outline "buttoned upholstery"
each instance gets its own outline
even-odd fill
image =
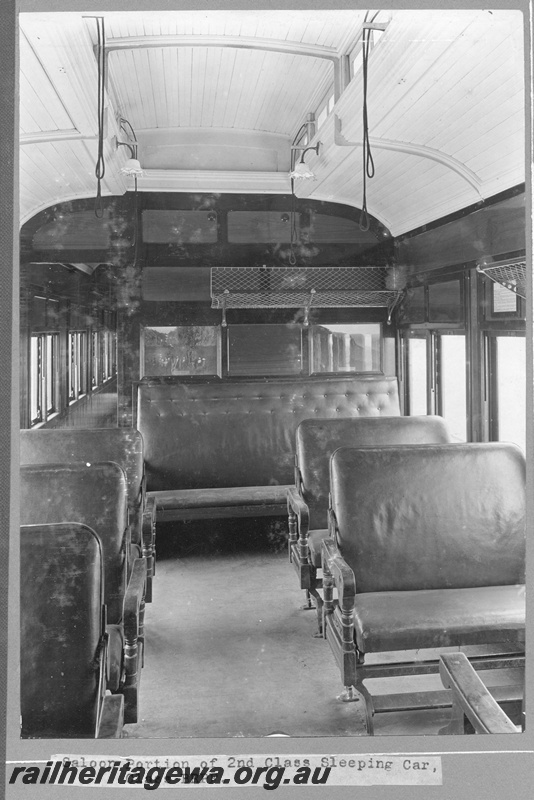
[[[293,484],[295,433],[297,425],[305,418],[331,418],[353,416],[386,416],[400,413],[397,382],[394,378],[347,379],[325,379],[302,381],[274,380],[214,381],[188,381],[172,377],[139,384],[138,392],[138,428],[143,436],[145,447],[147,490],[154,491],[288,485]]]

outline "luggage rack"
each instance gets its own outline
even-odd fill
[[[226,309],[245,308],[305,308],[304,324],[308,324],[309,311],[311,307],[384,307],[388,309],[388,324],[402,293],[399,288],[392,288],[395,279],[388,267],[311,267],[307,268],[289,267],[213,267],[211,271],[211,288],[212,308],[222,309],[222,325],[226,327]]]
[[[522,298],[526,298],[526,258],[495,262],[490,264],[481,264],[476,267],[477,271],[485,275],[493,281],[502,285]]]

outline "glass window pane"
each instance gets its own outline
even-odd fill
[[[233,325],[228,327],[228,371],[230,375],[274,375],[299,374],[302,370],[302,332],[300,326],[291,324],[285,325],[260,325]]]
[[[39,337],[32,335],[30,342],[30,418],[31,422],[35,422],[38,418],[39,414]]]
[[[441,370],[440,390],[441,394],[441,410],[449,428],[452,436],[456,440],[467,441],[466,372],[465,335],[441,335],[440,340]]]
[[[312,326],[310,333],[311,357],[311,369],[312,373],[323,372],[381,372],[381,329],[379,324],[356,324],[352,325],[334,324],[331,325]]]
[[[392,376],[396,375],[396,354],[395,339],[391,337],[386,337],[384,340],[384,366],[383,371],[385,376]]]
[[[461,289],[459,279],[442,283],[429,285],[428,289],[429,295],[429,321],[434,322],[459,322],[463,320],[463,311],[461,299]]]
[[[526,341],[524,337],[511,336],[509,337],[497,337],[497,376],[499,441],[513,442],[525,450],[526,446]]]
[[[47,414],[51,413],[54,409],[54,335],[48,334],[46,337],[46,371],[45,375],[46,397],[46,408]]]
[[[213,211],[147,209],[142,212],[142,229],[143,241],[149,243],[158,243],[182,245],[187,244],[197,244],[216,243],[218,234],[217,214]]]
[[[427,415],[427,343],[425,338],[410,338],[408,341],[408,371],[409,401],[410,415]]]
[[[419,323],[425,321],[425,290],[423,286],[408,288],[403,298],[400,305],[398,316],[401,323]]]
[[[167,326],[155,327],[151,326],[144,329],[144,374],[153,376],[160,375],[218,375],[220,360],[220,343],[219,328],[214,326]],[[113,358],[113,341],[110,336],[110,358]]]

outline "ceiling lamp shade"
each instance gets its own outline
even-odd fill
[[[295,166],[294,170],[290,173],[290,177],[294,179],[299,179],[316,180],[316,176],[304,162],[300,160]]]
[[[290,173],[290,179],[297,179],[316,180],[316,177],[312,170],[306,165],[304,160],[306,152],[313,150],[318,156],[319,152],[320,142],[318,142],[316,146],[303,148],[297,147],[293,147],[292,150],[302,150],[302,154],[299,162],[295,164]]]
[[[120,168],[120,172],[128,176],[139,176],[143,175],[143,170],[140,163],[138,159],[134,158],[130,158],[126,160],[124,165]]]

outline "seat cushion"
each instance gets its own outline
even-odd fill
[[[486,644],[516,640],[522,634],[525,624],[525,585],[506,585],[487,587],[370,593],[356,595],[356,604],[354,616],[356,645],[361,652],[381,652],[397,650],[455,646],[466,644]]]
[[[285,508],[287,501],[287,490],[292,487],[286,485],[275,485],[271,486],[254,486],[219,488],[175,490],[167,490],[147,493],[147,497],[155,496],[157,508],[163,510],[201,508],[210,508],[240,506],[279,504]]]
[[[308,540],[309,556],[310,562],[315,568],[319,569],[322,567],[321,554],[322,541],[329,536],[328,529],[316,529],[308,532]]]

